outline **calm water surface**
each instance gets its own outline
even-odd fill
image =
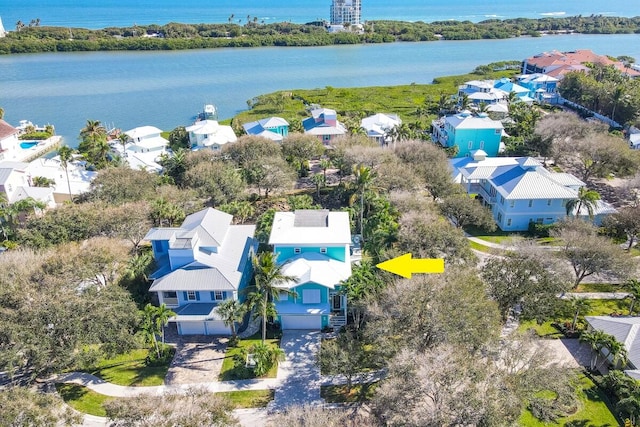
[[[23,118],[39,124],[53,123],[69,144],[75,145],[78,133],[87,119],[96,119],[108,124],[125,129],[150,124],[165,129],[188,124],[206,102],[218,105],[221,118],[229,118],[246,108],[246,101],[257,95],[283,89],[315,88],[328,86],[341,87],[430,83],[434,77],[469,72],[478,65],[501,60],[519,59],[550,49],[569,50],[587,48],[614,56],[627,55],[640,59],[640,35],[599,36],[595,35],[571,35],[501,40],[453,41],[303,48],[266,48],[152,52],[121,52],[65,53],[0,56],[0,105],[6,110],[5,119],[14,124]]]

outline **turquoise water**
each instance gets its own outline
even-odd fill
[[[164,130],[189,124],[205,104],[213,103],[218,107],[220,119],[229,118],[247,107],[246,101],[255,96],[277,90],[326,87],[377,86],[432,82],[433,77],[467,73],[479,65],[495,61],[521,59],[551,49],[568,50],[588,48],[600,53],[614,56],[627,55],[640,59],[640,35],[566,35],[498,40],[457,41],[321,47],[315,48],[266,48],[147,52],[112,52],[66,53],[0,56],[0,105],[5,109],[5,120],[16,125],[22,118],[37,123],[52,123],[68,144],[75,145],[78,133],[88,119],[100,120],[110,126],[128,129],[144,125],[154,125]]]
[[[290,21],[300,23],[329,18],[330,0],[267,1],[263,0],[218,0],[214,1],[190,0],[89,0],[0,0],[0,15],[7,29],[13,29],[18,20],[28,23],[32,19],[40,18],[42,25],[73,26],[96,28],[111,26],[130,26],[136,23],[141,24],[177,22],[198,23],[227,23],[233,14],[233,22],[246,23],[248,17],[257,17],[259,21],[272,22]],[[587,15],[640,16],[640,3],[636,0],[609,0],[605,2],[598,0],[455,0],[403,0],[392,2],[384,0],[362,0],[362,16],[364,20],[377,20],[384,19],[428,22],[448,19],[479,21],[491,18],[501,18]]]
[[[31,148],[37,145],[39,141],[24,141],[20,143],[20,146],[21,148],[26,150]]]

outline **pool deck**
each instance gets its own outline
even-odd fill
[[[21,162],[29,162],[38,158],[55,149],[60,145],[62,138],[63,137],[55,135],[45,140],[39,141],[38,144],[27,149],[21,148],[14,152],[8,153],[8,159],[5,154],[5,160]]]

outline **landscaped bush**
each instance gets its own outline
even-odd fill
[[[31,132],[20,135],[19,138],[21,140],[45,140],[52,136],[49,132],[43,131],[33,131],[35,132]]]
[[[550,237],[550,233],[554,228],[556,224],[541,224],[530,222],[528,226],[528,234],[532,237]]]
[[[146,366],[160,366],[168,364],[172,359],[175,352],[175,348],[171,346],[164,344],[159,343],[160,357],[155,352],[151,351],[149,353],[145,360]]]
[[[265,375],[279,361],[284,360],[284,351],[278,347],[270,346],[272,345],[258,343],[247,348],[243,348],[239,353],[233,356],[235,368],[246,368],[253,371],[253,374],[257,377]],[[249,367],[248,362],[250,358],[254,365]]]

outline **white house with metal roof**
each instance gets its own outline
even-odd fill
[[[399,116],[395,114],[379,113],[362,119],[360,125],[366,132],[368,137],[374,140],[382,145],[386,145],[386,143],[390,142],[389,133],[392,129],[401,125],[402,121]]]
[[[640,317],[624,316],[617,317],[611,316],[585,316],[585,320],[591,330],[600,330],[615,337],[618,342],[622,343],[627,351],[628,358],[627,369],[625,373],[634,378],[640,380]],[[609,357],[606,349],[603,349],[603,356]]]
[[[488,157],[484,151],[479,150],[472,152],[472,157],[450,159],[455,181],[463,185],[469,194],[474,194],[490,209],[499,228],[506,231],[526,231],[530,223],[551,224],[567,217],[567,202],[577,199],[578,190],[586,184],[570,174],[552,172],[544,168],[541,163],[531,157]],[[600,200],[595,213],[595,223],[600,222],[603,216],[616,211],[611,206]],[[587,215],[586,208],[579,215]]]
[[[189,140],[192,150],[197,150],[207,148],[214,150],[219,150],[223,145],[236,141],[237,137],[231,126],[221,125],[215,120],[200,120],[193,125],[185,128],[189,135]]]
[[[348,212],[331,212],[327,210],[298,210],[294,212],[279,212],[275,214],[269,241],[278,257],[278,262],[283,263],[282,273],[294,277],[297,281],[280,285],[282,290],[292,291],[296,295],[291,295],[287,292],[281,292],[281,298],[275,303],[282,329],[319,329],[329,326],[341,326],[346,324],[347,298],[340,292],[340,283],[350,277],[351,273],[350,247],[352,243]]]
[[[278,117],[271,117],[260,120],[246,123],[242,126],[248,135],[253,135],[267,138],[280,143],[284,138],[288,136],[289,128],[289,124],[285,119]]]
[[[231,299],[243,301],[246,297],[242,291],[247,287],[251,277],[252,269],[250,256],[257,248],[258,242],[254,239],[255,225],[232,225],[232,216],[212,208],[208,208],[187,216],[180,227],[162,227],[152,228],[144,238],[151,241],[154,257],[159,269],[150,276],[154,280],[149,290],[156,293],[160,304],[164,303],[178,314],[169,321],[177,323],[178,334],[227,335],[231,332],[214,310],[224,300]]]

